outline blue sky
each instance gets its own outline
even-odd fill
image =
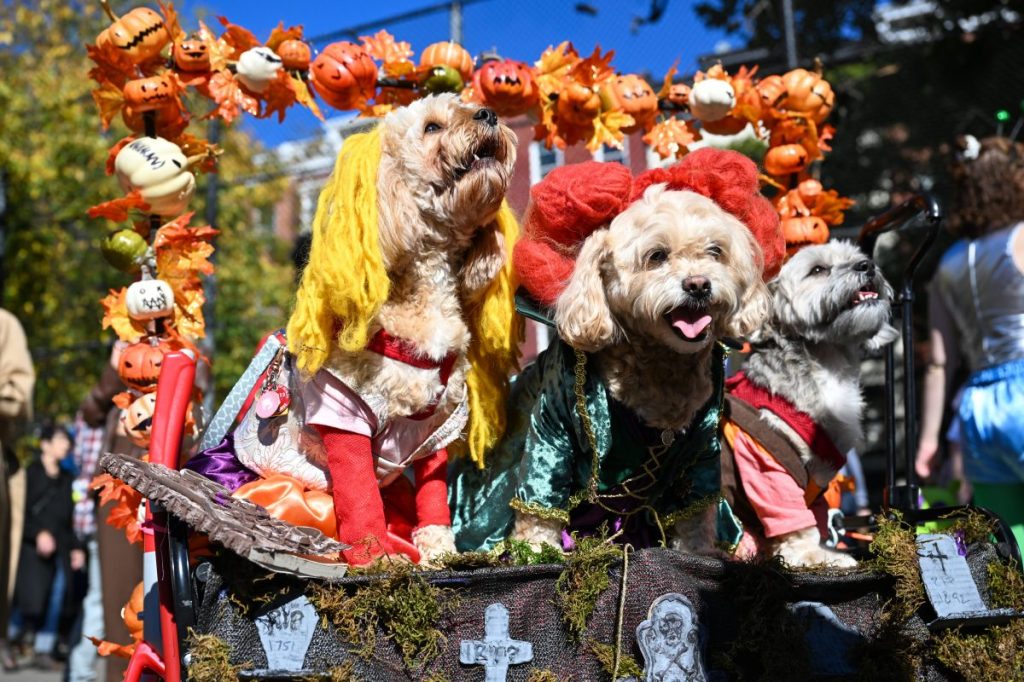
[[[724,34],[709,31],[697,20],[691,0],[669,0],[665,13],[657,23],[642,26],[634,33],[630,30],[633,18],[649,12],[650,0],[590,0],[584,3],[573,0],[484,0],[464,8],[464,45],[473,55],[495,47],[503,56],[533,63],[547,46],[570,39],[581,53],[590,53],[596,44],[616,52],[613,64],[622,72],[649,73],[658,81],[678,58],[681,72],[690,72],[697,67],[696,57],[713,52],[724,39]],[[310,37],[438,4],[441,0],[393,0],[386,2],[339,0],[330,1],[206,0],[176,0],[187,29],[195,25],[194,14],[222,15],[252,30],[262,40],[278,22],[304,25],[306,35]],[[290,111],[284,123],[247,120],[246,124],[267,145],[316,134],[320,124],[315,118],[296,107]],[[449,17],[444,12],[398,24],[380,23],[400,40],[410,41],[417,54],[428,44],[449,38]],[[596,15],[581,13],[573,8],[583,3],[596,10]]]

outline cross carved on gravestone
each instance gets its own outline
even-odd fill
[[[920,553],[919,556],[926,558],[930,558],[938,561],[943,572],[946,573],[945,561],[951,558],[949,555],[943,554],[938,544],[938,543],[933,542],[929,544],[933,553],[929,554],[925,553]]]
[[[506,682],[508,666],[533,661],[531,642],[513,640],[509,638],[509,618],[508,611],[501,603],[493,603],[485,609],[485,637],[481,640],[463,640],[460,644],[460,662],[469,665],[483,665],[485,669],[485,682]]]

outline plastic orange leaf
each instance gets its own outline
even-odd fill
[[[276,51],[277,47],[284,41],[293,39],[297,40],[301,40],[303,36],[303,27],[300,25],[290,27],[285,30],[283,22],[279,22],[278,26],[273,29],[265,44],[269,48]]]
[[[669,118],[657,124],[643,137],[643,141],[651,147],[663,160],[670,157],[681,158],[689,152],[688,145],[699,139],[699,135],[693,128],[689,122],[676,118]]]
[[[93,479],[90,485],[91,489],[98,490],[100,507],[113,502],[114,506],[110,511],[107,518],[107,524],[115,528],[123,529],[129,542],[133,543],[142,542],[142,533],[139,521],[139,508],[142,502],[142,495],[123,482],[107,474],[101,474]]]
[[[124,409],[128,408],[135,399],[134,395],[129,391],[122,391],[122,392],[115,394],[112,399],[113,404],[119,408]]]
[[[220,71],[226,69],[233,54],[233,48],[226,40],[217,37],[204,22],[199,21],[199,30],[197,33],[198,37],[206,43],[210,57],[210,66],[212,72]]]
[[[185,31],[181,27],[177,12],[172,2],[165,2],[162,0],[157,0],[164,18],[164,23],[168,30],[173,41],[180,37],[185,35]]]
[[[124,106],[124,96],[122,90],[109,82],[103,82],[99,88],[93,90],[91,94],[94,101],[99,109],[101,122],[104,130],[108,129],[112,120],[118,115]]]
[[[611,50],[602,56],[600,46],[595,46],[594,52],[588,57],[573,66],[568,76],[587,86],[598,86],[614,77],[615,73],[610,63],[615,52]]]
[[[260,106],[258,100],[243,91],[231,73],[227,71],[218,71],[210,78],[208,89],[211,98],[219,105],[212,115],[220,116],[227,123],[231,123],[243,110],[255,116],[259,114]]]
[[[819,217],[830,226],[836,226],[840,225],[844,222],[845,218],[844,212],[849,208],[855,205],[855,201],[849,198],[839,196],[837,190],[826,190],[819,195],[812,210],[812,214]]]
[[[202,311],[202,307],[206,300],[202,290],[201,283],[200,285],[185,288],[181,288],[175,291],[175,306],[176,310],[174,326],[183,339],[197,339],[205,337],[205,321]]]
[[[407,74],[413,71],[415,66],[411,59],[413,52],[411,44],[405,41],[396,42],[393,36],[385,30],[381,30],[372,36],[360,36],[364,49],[374,58],[380,61],[386,74],[393,77]]]
[[[819,131],[817,143],[818,148],[822,151],[829,152],[833,150],[830,143],[834,136],[835,132],[835,127],[831,125],[825,124]]]
[[[220,37],[233,49],[229,59],[237,59],[241,53],[252,48],[260,46],[259,40],[247,29],[239,25],[231,23],[225,16],[219,16],[218,19],[225,28],[225,33]]]
[[[616,110],[610,110],[603,113],[594,120],[593,133],[587,143],[587,148],[591,151],[595,151],[605,145],[621,149],[624,135],[621,129],[632,125],[636,122],[632,116],[624,112]]]
[[[658,99],[663,99],[668,97],[672,86],[674,77],[678,70],[678,59],[670,68],[667,72],[663,80],[661,89],[658,91],[657,95]]]
[[[105,218],[117,222],[128,220],[130,212],[135,209],[144,212],[149,211],[149,206],[142,198],[139,192],[135,190],[120,198],[90,207],[87,214],[92,218]]]
[[[121,89],[127,81],[137,77],[135,65],[123,50],[119,50],[112,42],[107,42],[101,47],[91,44],[86,46],[87,53],[96,66],[89,71],[89,77],[100,83],[108,82]]]
[[[324,121],[325,119],[318,105],[306,83],[298,78],[292,78],[292,84],[295,95],[295,100],[300,104],[308,108],[319,120]]]
[[[536,80],[541,93],[546,96],[558,92],[562,89],[563,80],[581,59],[570,41],[564,41],[556,47],[549,46],[542,54],[540,59],[535,63]],[[542,100],[547,98],[542,96]]]
[[[279,122],[283,122],[287,109],[297,101],[295,85],[296,80],[285,69],[278,69],[276,78],[270,82],[266,90],[262,95],[266,105],[264,110],[259,114],[257,118],[268,118],[277,113]]]
[[[104,311],[102,322],[102,329],[112,328],[120,340],[128,342],[135,342],[146,334],[146,330],[144,324],[131,319],[128,315],[125,301],[126,287],[119,290],[111,290],[101,301]]]
[[[105,167],[105,171],[108,176],[114,174],[116,157],[122,148],[136,139],[134,136],[128,136],[118,141],[109,151]]]
[[[124,645],[98,639],[92,636],[86,636],[97,648],[97,653],[101,656],[112,656],[129,659],[132,657],[135,647],[135,643]]]

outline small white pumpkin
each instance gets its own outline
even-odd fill
[[[261,46],[247,50],[240,55],[236,67],[236,78],[251,91],[258,94],[264,92],[277,75],[283,64],[281,57],[268,47]]]
[[[732,109],[735,103],[735,93],[731,84],[724,80],[709,78],[695,83],[692,88],[688,100],[689,108],[694,117],[702,121],[711,122],[724,118]]]
[[[173,290],[167,282],[157,279],[136,281],[129,286],[126,295],[126,305],[129,316],[135,320],[148,320],[170,316],[174,311],[174,297]]]
[[[125,192],[138,191],[149,206],[151,213],[165,217],[175,217],[185,212],[196,187],[195,177],[187,168],[188,162],[180,147],[163,138],[143,137],[133,141],[119,151],[115,160],[115,169],[120,185]]]

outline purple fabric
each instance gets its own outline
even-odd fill
[[[612,512],[597,504],[586,502],[581,503],[571,512],[568,532],[563,532],[562,542],[564,551],[571,551],[575,546],[571,533],[581,537],[586,537],[603,534],[610,535],[618,534],[614,541],[620,544],[631,544],[635,547],[645,547],[660,546],[663,540],[661,532],[649,509],[637,509],[640,501],[623,495],[622,497],[608,497],[603,500],[605,506],[618,506],[619,512]],[[609,495],[625,492],[620,486],[609,491]]]
[[[197,454],[186,463],[185,467],[210,479],[224,486],[233,492],[243,485],[259,478],[257,474],[242,465],[235,457],[235,453],[232,434],[228,434],[218,445]]]

